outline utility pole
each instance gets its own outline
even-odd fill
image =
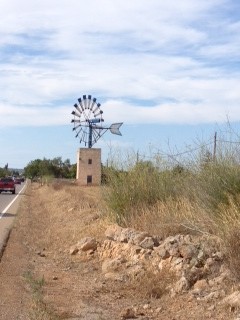
[[[137,165],[139,162],[139,151],[137,151],[136,160]]]
[[[216,159],[216,154],[217,140],[217,132],[215,132],[214,137],[214,143],[213,156],[213,160],[215,163]]]

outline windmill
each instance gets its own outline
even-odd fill
[[[103,112],[101,109],[101,104],[96,101],[98,100],[90,95],[83,95],[83,97],[78,99],[78,102],[74,104],[74,110],[72,111],[73,119],[70,121],[74,124],[72,130],[76,133],[75,137],[88,148],[80,148],[77,153],[77,165],[76,180],[81,185],[101,185],[101,148],[93,148],[93,146],[103,135],[103,134],[109,130],[113,134],[121,136],[120,128],[123,123],[122,122],[110,124],[110,126],[104,125]]]
[[[101,109],[101,104],[97,103],[97,99],[92,97],[91,95],[83,95],[83,98],[79,98],[77,103],[74,104],[75,110],[72,111],[72,115],[75,117],[71,120],[74,126],[72,130],[76,132],[75,138],[79,138],[81,144],[83,143],[90,148],[101,138],[106,131],[110,130],[111,133],[117,135],[122,135],[119,129],[123,123],[114,123],[109,126],[103,126],[104,119],[102,118],[103,112]]]

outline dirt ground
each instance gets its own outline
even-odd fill
[[[99,241],[103,240],[107,222],[102,218],[103,210],[100,189],[96,187],[82,188],[72,185],[65,186],[59,185],[52,186],[33,184],[27,188],[24,196],[6,249],[3,255],[0,265],[0,320],[37,320],[80,319],[93,320],[130,319],[134,318],[144,320],[150,319],[173,320],[179,320],[192,319],[196,320],[211,319],[237,319],[237,313],[231,311],[219,303],[212,304],[192,298],[186,293],[173,298],[167,293],[157,299],[144,297],[139,290],[125,283],[111,280],[106,280],[101,271],[101,264],[96,254],[88,255],[70,255],[69,249],[82,238],[88,236],[93,236]],[[127,311],[132,309],[136,310],[134,315]]]

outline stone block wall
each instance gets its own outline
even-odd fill
[[[77,172],[76,176],[77,182],[81,185],[100,185],[101,183],[101,149],[99,148],[80,148],[77,153]]]

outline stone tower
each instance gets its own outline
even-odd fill
[[[101,149],[99,148],[80,148],[77,153],[77,170],[76,177],[78,184],[83,186],[90,185],[100,185],[101,183]]]

